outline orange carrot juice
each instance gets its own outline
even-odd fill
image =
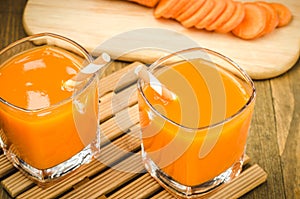
[[[156,166],[160,170],[175,181],[186,186],[196,186],[211,180],[224,172],[233,166],[242,159],[245,147],[247,135],[253,109],[253,103],[251,103],[247,109],[243,109],[248,102],[252,94],[244,86],[243,82],[221,67],[212,67],[210,62],[201,60],[180,61],[156,75],[159,80],[177,95],[177,99],[167,101],[146,83],[142,86],[139,95],[140,122],[142,129],[142,147],[144,154],[144,159],[150,159]],[[242,165],[238,165],[239,170]]]
[[[66,51],[56,47],[46,45],[41,47],[30,49],[6,61],[0,68],[0,97],[12,106],[6,106],[0,103],[0,128],[4,132],[1,138],[6,141],[5,145],[24,161],[31,166],[38,169],[46,169],[57,165],[67,160],[83,149],[88,143],[95,139],[97,128],[96,124],[97,112],[97,94],[93,89],[89,91],[85,106],[94,114],[89,121],[85,121],[85,126],[80,128],[87,130],[83,133],[79,132],[74,121],[74,109],[71,98],[73,94],[70,90],[63,89],[62,85],[64,81],[68,80],[77,74],[79,67],[82,63],[82,59]]]

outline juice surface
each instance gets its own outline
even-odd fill
[[[30,111],[48,107],[56,104],[72,96],[72,92],[62,89],[62,83],[75,75],[78,71],[82,60],[66,51],[55,47],[45,46],[33,49],[16,56],[5,63],[0,69],[0,83],[1,87],[0,94],[1,98],[13,105],[26,110],[20,111],[0,103],[0,126],[4,133],[6,144],[18,156],[28,164],[38,169],[44,169],[52,167],[70,158],[83,149],[84,145],[74,123],[72,101],[63,104],[45,111]],[[87,130],[91,130],[93,132],[87,132],[89,137],[94,137],[96,132],[96,128],[86,127]],[[93,107],[95,113],[97,110]],[[96,101],[92,100],[92,104]]]
[[[45,108],[71,96],[72,92],[61,89],[62,82],[77,74],[79,61],[57,48],[51,47],[41,47],[22,54],[6,63],[0,70],[0,84],[2,85],[0,93],[1,98],[16,106],[27,109],[34,109]]]
[[[165,102],[159,96],[151,87],[147,85],[143,88],[144,94],[150,103],[154,108],[172,121],[171,123],[161,118],[153,116],[149,117],[151,110],[139,95],[140,116],[142,129],[143,147],[149,157],[167,174],[180,183],[189,186],[198,185],[207,181],[217,176],[229,168],[242,157],[244,150],[250,120],[253,107],[248,109],[230,121],[221,126],[212,127],[209,129],[196,129],[214,124],[234,115],[244,106],[249,99],[249,95],[240,83],[231,76],[224,70],[210,67],[204,62],[194,60],[193,64],[201,65],[197,70],[190,62],[183,62],[175,65],[170,69],[165,71],[158,75],[159,80],[178,95],[178,100]],[[185,126],[182,129],[172,122]],[[195,128],[193,129],[186,129],[185,127]]]

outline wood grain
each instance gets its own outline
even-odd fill
[[[257,98],[252,123],[251,130],[248,141],[247,152],[249,156],[254,157],[259,165],[263,165],[262,166],[270,176],[267,181],[265,186],[261,187],[261,193],[264,198],[285,198],[284,185],[282,179],[281,160],[279,155],[279,151],[277,143],[276,127],[273,104],[272,103],[272,95],[270,83],[269,81],[260,81],[255,83],[257,91]],[[261,153],[266,150],[269,152],[267,153]]]
[[[277,131],[278,142],[280,151],[283,176],[285,189],[287,190],[286,195],[287,198],[300,198],[300,102],[300,86],[299,81],[300,71],[300,67],[297,67],[292,70],[292,72],[275,80],[271,82],[273,100],[275,106],[274,106]]]
[[[300,131],[299,126],[300,88],[300,64],[298,61],[291,70],[281,76],[269,80],[259,81],[255,81],[258,95],[251,129],[248,141],[247,152],[251,158],[250,162],[257,163],[269,174],[267,182],[258,187],[254,190],[241,197],[241,199],[251,199],[280,198],[296,199],[300,198],[299,188],[300,186],[299,181],[300,177],[299,148],[299,135]],[[1,0],[0,7],[0,49],[4,48],[8,44],[22,37],[26,36],[22,26],[22,20],[23,10],[25,6],[26,0]],[[106,71],[106,75],[117,70],[128,63],[114,62],[115,66]],[[156,198],[173,198],[165,191],[161,190],[156,196]],[[11,198],[5,190],[0,186],[0,198],[7,199]],[[284,41],[280,43],[287,48],[290,48]],[[293,2],[298,3],[298,1]]]
[[[235,61],[249,73],[252,78],[259,79],[271,78],[280,75],[292,67],[298,59],[300,50],[300,37],[299,33],[300,21],[300,1],[290,0],[265,0],[268,1],[277,1],[283,3],[289,7],[293,14],[293,19],[292,23],[285,27],[276,30],[271,34],[255,40],[242,40],[230,34],[222,34],[194,29],[186,29],[174,20],[155,19],[153,16],[153,10],[127,1],[103,0],[76,0],[70,3],[59,0],[29,0],[24,15],[24,26],[28,34],[32,34],[45,31],[57,33],[73,39],[85,47],[91,52],[106,51],[119,59],[130,61],[141,61],[151,63],[159,57],[165,54],[165,51],[158,51],[158,49],[163,50],[176,51],[180,49],[197,46],[206,47],[221,53],[231,58]],[[130,31],[139,29],[139,31],[130,32]],[[145,47],[151,48],[153,50],[145,49]],[[252,1],[250,0],[239,0],[242,1]]]
[[[1,25],[0,34],[0,49],[4,48],[6,46],[12,42],[25,36],[26,36],[26,34],[23,28],[22,21],[22,17],[25,6],[27,1],[25,0],[17,0],[15,1],[5,0],[0,2],[0,27]],[[2,187],[0,184],[0,198],[5,199],[11,198],[7,193]],[[4,154],[3,153],[0,148],[0,154]],[[0,87],[2,86],[4,85],[0,85]],[[0,180],[2,177],[1,175]]]

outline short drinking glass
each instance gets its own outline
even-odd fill
[[[98,84],[98,76],[95,74],[88,77],[77,86],[71,87],[64,87],[64,82],[73,77],[85,66],[93,60],[86,50],[70,39],[52,33],[43,33],[27,37],[13,43],[0,51],[0,144],[8,159],[25,174],[40,185],[44,186],[60,179],[79,167],[83,164],[90,162],[100,149],[99,123]]]
[[[183,50],[166,56],[153,63],[148,69],[162,84],[149,83],[142,79],[138,79],[138,97],[141,131],[142,159],[147,170],[161,185],[175,194],[184,197],[202,196],[222,184],[231,180],[239,174],[242,168],[247,137],[255,102],[255,89],[251,78],[235,63],[230,59],[214,51],[200,47]],[[157,92],[157,87],[166,87],[160,90],[169,90],[177,95],[174,99],[165,98],[164,93]]]

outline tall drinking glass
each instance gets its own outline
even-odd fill
[[[203,48],[191,48],[174,53],[160,59],[151,65],[148,70],[163,84],[161,85],[146,82],[140,78],[138,82],[138,98],[140,118],[140,123],[142,130],[141,142],[142,152],[142,159],[147,170],[163,187],[180,196],[187,197],[202,196],[217,188],[221,184],[228,182],[238,175],[242,168],[246,142],[256,96],[253,82],[246,72],[230,59],[214,51]],[[176,98],[170,99],[158,92],[160,86],[166,86],[160,90],[170,90],[176,94]]]

